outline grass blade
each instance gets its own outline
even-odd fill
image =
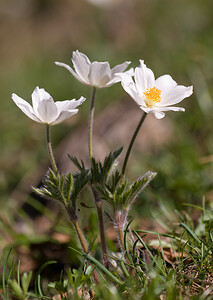
[[[10,255],[13,248],[10,248],[5,261],[3,269],[2,280],[3,290],[4,294],[6,297],[7,299],[7,295],[6,282],[6,268],[8,261]]]

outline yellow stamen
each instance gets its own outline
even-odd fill
[[[145,100],[146,105],[150,107],[157,103],[159,103],[161,100],[161,90],[160,90],[155,87],[148,89],[142,94],[144,95],[146,99]]]

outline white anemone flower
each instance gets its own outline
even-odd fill
[[[185,98],[189,97],[193,92],[193,86],[186,87],[178,84],[174,81],[170,75],[164,75],[155,80],[154,74],[152,70],[146,67],[143,60],[140,60],[140,66],[135,68],[134,79],[127,73],[116,74],[121,79],[121,83],[125,91],[133,98],[143,111],[147,113],[153,113],[157,119],[162,119],[165,115],[164,111],[185,111],[185,109],[181,107],[172,106],[180,102]]]
[[[115,76],[116,73],[124,72],[128,66],[131,62],[127,61],[123,63],[118,65],[111,69],[108,62],[96,62],[98,61],[91,62],[87,56],[77,50],[73,52],[72,59],[74,70],[69,65],[59,62],[55,62],[56,65],[64,67],[78,80],[85,85],[92,86],[92,87],[101,88],[108,87],[120,81],[119,77]]]
[[[77,113],[78,111],[77,107],[83,103],[86,99],[82,97],[78,100],[72,99],[74,100],[70,100],[60,101],[54,102],[54,101],[50,94],[46,92],[43,88],[36,87],[32,94],[32,106],[27,102],[23,99],[13,93],[12,98],[15,103],[22,111],[26,115],[31,119],[37,122],[51,125],[55,125],[63,121],[73,115]]]

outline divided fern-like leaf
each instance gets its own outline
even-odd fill
[[[79,162],[76,157],[69,157],[75,164],[79,168],[80,172],[73,175],[70,172],[66,175],[55,174],[50,168],[47,173],[43,182],[43,186],[40,188],[34,188],[34,191],[40,195],[50,197],[59,201],[63,203],[67,206],[72,207],[75,211],[76,205],[76,201],[80,192],[90,180],[89,170],[85,168],[83,161]]]
[[[81,159],[80,163],[79,160],[75,157],[68,154],[68,156],[75,166],[81,171],[86,170],[84,163]]]
[[[112,170],[116,160],[121,153],[123,149],[123,147],[122,147],[112,152],[110,152],[108,156],[105,159],[103,164],[100,163],[102,162],[96,162],[94,158],[92,158],[91,163],[91,183],[94,184],[106,184],[107,181],[110,173]]]
[[[79,195],[79,194],[82,190],[87,184],[90,180],[89,170],[85,169],[83,170],[80,171],[82,172],[73,174],[74,182],[73,188],[72,191],[70,198],[72,206],[75,210],[76,206],[76,201]]]

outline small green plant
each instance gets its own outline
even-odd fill
[[[196,228],[188,215],[176,214],[169,212],[164,216],[173,216],[173,220],[162,220],[171,231],[163,234],[133,229],[129,220],[129,213],[137,198],[155,177],[157,172],[148,171],[132,182],[126,177],[126,171],[133,146],[138,133],[149,114],[153,114],[158,119],[164,118],[166,111],[184,111],[183,108],[173,106],[192,94],[192,87],[179,86],[169,75],[164,75],[155,80],[154,73],[140,60],[139,67],[125,71],[130,62],[126,62],[111,69],[108,62],[92,62],[82,53],[75,51],[72,58],[74,69],[63,63],[55,63],[66,68],[76,78],[84,84],[91,87],[91,94],[88,125],[88,156],[89,162],[80,160],[70,154],[69,158],[77,168],[77,172],[64,174],[59,171],[52,147],[50,130],[52,125],[56,125],[78,112],[77,107],[84,103],[85,98],[81,97],[77,100],[56,101],[43,89],[36,87],[32,95],[32,106],[14,93],[12,97],[13,101],[28,117],[37,122],[45,125],[47,149],[51,166],[43,179],[41,187],[32,189],[37,195],[59,202],[64,209],[73,227],[80,244],[80,249],[69,247],[70,252],[77,254],[81,262],[79,269],[69,268],[61,274],[58,280],[47,283],[45,289],[42,283],[42,271],[48,266],[56,263],[56,261],[49,261],[43,264],[35,275],[31,272],[20,275],[19,266],[16,272],[12,268],[6,279],[6,272],[10,251],[3,268],[2,288],[3,292],[0,296],[4,300],[14,296],[18,299],[73,299],[140,299],[182,299],[183,291],[190,297],[193,279],[199,286],[200,299],[207,299],[211,292],[212,258],[213,240],[212,228],[213,224],[212,212],[206,209],[204,205],[201,209],[202,215]],[[109,153],[101,163],[94,157],[93,148],[93,127],[96,95],[98,89],[109,87],[120,81],[122,86],[139,106],[142,111],[141,117],[128,145],[121,168],[120,167],[120,157],[123,147]],[[78,208],[78,203],[82,190],[87,188],[91,192],[86,195],[92,195],[97,213],[102,259],[97,256],[92,245],[97,237],[93,237],[93,242],[87,240],[80,218],[81,214]],[[113,254],[107,243],[104,216],[104,208],[107,204],[110,212],[108,216],[117,234],[115,247],[117,252]],[[174,261],[170,261],[166,256],[165,245],[171,249]],[[156,239],[146,239],[149,233],[156,235]],[[13,276],[17,272],[17,278]]]

